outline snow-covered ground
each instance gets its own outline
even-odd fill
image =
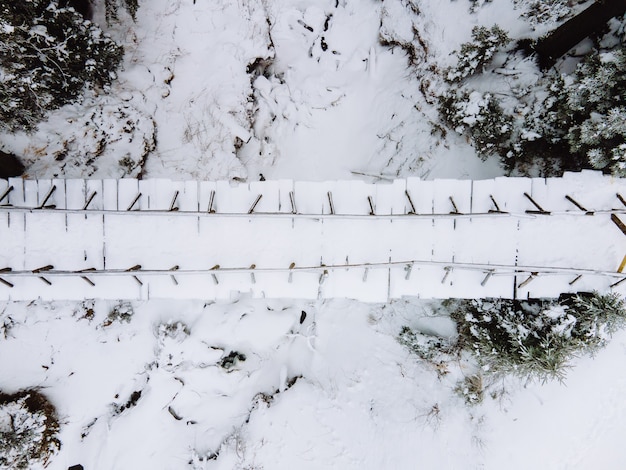
[[[231,302],[157,301],[121,305],[111,301],[48,303],[41,301],[0,303],[0,391],[39,386],[59,410],[62,448],[47,468],[63,470],[79,462],[87,469],[387,469],[625,469],[626,333],[622,332],[594,358],[579,358],[564,383],[525,384],[512,380],[489,384],[483,404],[469,406],[454,388],[475,370],[472,361],[423,361],[395,340],[402,326],[451,338],[456,334],[440,303],[411,299],[376,305],[344,300],[310,302],[289,299],[253,300],[242,297]],[[127,48],[123,68],[109,93],[100,91],[55,112],[31,135],[0,135],[0,147],[27,158],[30,178],[139,176],[178,179],[284,178],[307,180],[391,178],[413,176],[481,179],[502,175],[495,158],[483,163],[463,137],[437,127],[436,93],[441,85],[441,71],[455,62],[451,53],[470,38],[472,26],[500,24],[513,38],[536,37],[554,26],[553,17],[538,25],[519,18],[533,0],[385,0],[237,0],[140,0],[136,24],[124,13],[106,30]],[[537,78],[522,60],[520,82],[530,84]],[[504,89],[511,84],[505,74],[494,78]],[[95,20],[104,25],[102,7]]]
[[[2,305],[0,352],[0,386],[4,391],[37,386],[52,399],[60,414],[62,449],[48,468],[63,469],[80,462],[86,469],[152,468],[157,469],[331,469],[504,469],[622,469],[626,463],[626,451],[621,444],[624,434],[626,375],[621,365],[626,358],[626,334],[621,333],[595,358],[577,360],[565,383],[523,384],[514,381],[491,384],[482,404],[469,407],[454,389],[460,380],[474,372],[470,362],[422,361],[394,339],[403,325],[444,336],[454,336],[454,327],[435,305],[424,301],[401,301],[383,305],[339,300],[317,303],[282,300],[243,300],[234,303],[152,302],[134,304],[134,315],[106,318],[115,305],[110,302],[76,304],[35,302]],[[230,364],[222,360],[233,351],[246,357]],[[142,392],[135,405],[122,409],[137,391]]]
[[[2,147],[28,159],[30,176],[99,177],[133,175],[203,179],[258,178],[259,172],[269,177],[314,180],[364,178],[363,174],[391,178],[399,176],[485,178],[501,174],[496,158],[484,164],[465,141],[452,133],[442,133],[438,123],[436,104],[441,70],[453,63],[452,52],[470,38],[473,25],[497,23],[506,26],[514,37],[539,35],[530,24],[519,19],[526,3],[512,0],[486,3],[469,16],[469,1],[438,0],[434,2],[355,0],[304,2],[300,0],[257,0],[230,2],[152,0],[141,2],[136,23],[122,10],[119,22],[104,28],[126,47],[125,61],[109,94],[91,94],[81,103],[67,106],[54,113],[33,134],[1,135]],[[94,19],[105,25],[102,7]]]

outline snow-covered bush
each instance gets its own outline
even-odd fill
[[[110,312],[107,316],[107,319],[103,322],[102,326],[106,327],[111,325],[116,322],[119,323],[130,323],[131,320],[134,314],[134,310],[132,304],[129,302],[120,302],[114,306]]]
[[[598,350],[605,347],[611,336],[618,330],[626,325],[626,305],[618,294],[607,294],[603,295],[596,293],[591,294],[581,294],[565,298],[561,303],[575,316],[576,324],[572,329],[571,334],[573,339],[577,344],[579,348],[593,354]]]
[[[491,29],[481,26],[474,27],[472,31],[472,41],[467,43],[462,44],[460,51],[457,52],[458,62],[456,66],[450,68],[447,72],[446,79],[451,82],[458,82],[474,74],[484,67],[494,56],[497,50],[507,45],[510,41],[506,32],[495,24]]]
[[[520,301],[496,299],[473,300],[464,302],[451,314],[458,324],[461,344],[473,352],[485,373],[513,374],[529,380],[538,379],[544,381],[552,378],[563,379],[570,360],[580,353],[593,353],[605,345],[611,334],[626,323],[626,310],[623,302],[616,294],[578,294],[558,301]]]
[[[481,403],[484,397],[483,375],[477,374],[465,377],[463,381],[459,382],[455,388],[455,390],[459,395],[463,397],[468,405],[475,405]]]
[[[110,22],[118,18],[118,10],[121,8],[125,8],[131,16],[134,21],[136,18],[136,13],[139,7],[138,4],[138,0],[105,0],[105,10],[106,14],[107,22]]]
[[[34,390],[27,390],[12,394],[6,394],[0,393],[0,469],[30,469],[35,464],[45,464],[50,457],[60,448],[60,444],[56,437],[59,427],[54,406],[40,393]]]
[[[581,62],[573,74],[562,76],[558,74],[549,75],[547,86],[547,97],[543,100],[538,100],[533,111],[528,114],[519,144],[511,155],[515,161],[528,161],[540,158],[546,154],[561,158],[564,168],[574,170],[583,167],[589,167],[613,173],[618,176],[626,176],[626,49],[623,45],[610,52],[600,53],[594,52]],[[524,135],[531,137],[524,140]]]
[[[31,0],[18,2],[0,1],[0,127],[13,131],[21,129],[26,130],[33,128],[46,112],[78,99],[85,88],[107,85],[115,76],[114,71],[120,63],[123,53],[122,48],[105,35],[100,28],[69,7],[59,7],[57,0]]]
[[[434,360],[440,353],[450,352],[450,345],[442,338],[430,335],[427,335],[416,332],[407,326],[403,326],[397,338],[398,342],[409,349],[413,353],[425,360]]]
[[[453,90],[443,94],[440,98],[440,113],[445,122],[461,135],[465,133],[470,136],[477,151],[482,158],[495,154],[502,153],[507,146],[512,132],[512,118],[504,113],[498,101],[492,94],[475,91],[472,92]]]
[[[565,18],[571,11],[570,0],[515,0],[516,7],[523,10],[521,17],[526,19],[530,23],[534,25],[539,24],[544,24],[555,23]]]

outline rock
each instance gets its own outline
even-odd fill
[[[0,178],[4,178],[20,176],[24,173],[25,168],[24,166],[17,156],[7,153],[0,151]]]

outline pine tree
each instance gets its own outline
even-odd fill
[[[72,8],[58,6],[58,0],[0,0],[0,127],[11,131],[32,129],[43,117],[48,110],[52,110],[78,99],[85,88],[108,85],[115,76],[115,70],[121,61],[123,53],[122,48],[105,35],[97,25],[85,19]]]
[[[527,115],[518,151],[514,158],[518,161],[529,161],[543,155],[551,155],[563,159],[565,169],[577,169],[581,167],[590,167],[612,173],[617,176],[626,176],[626,47],[622,45],[611,52],[590,54],[577,68],[574,74],[561,76],[557,74],[551,75],[547,86],[548,96],[544,101],[538,102],[534,110]]]
[[[626,324],[626,310],[624,302],[615,294],[602,294],[596,292],[563,297],[558,301],[552,300],[542,301],[538,300],[522,301],[499,299],[481,299],[462,302],[452,314],[452,318],[458,323],[461,344],[474,353],[484,372],[499,374],[513,374],[529,380],[536,379],[543,381],[554,378],[562,380],[571,360],[581,353],[593,353],[605,346],[613,333]]]
[[[476,73],[491,61],[498,49],[508,44],[510,40],[506,32],[495,24],[491,29],[481,26],[474,27],[472,31],[472,41],[467,43],[462,44],[460,51],[457,52],[458,62],[456,66],[449,69],[445,79],[451,82],[458,82]]]

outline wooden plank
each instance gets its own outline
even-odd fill
[[[587,37],[600,32],[611,18],[622,15],[626,10],[626,0],[596,0],[589,7],[570,19],[546,36],[540,39],[534,47],[538,56],[540,68],[545,70],[553,66],[559,58]]]
[[[615,224],[622,232],[625,236],[626,234],[626,226],[619,218],[616,214],[611,214],[611,219]]]
[[[621,274],[626,266],[626,255],[625,255],[622,261],[619,266],[617,272]]]

